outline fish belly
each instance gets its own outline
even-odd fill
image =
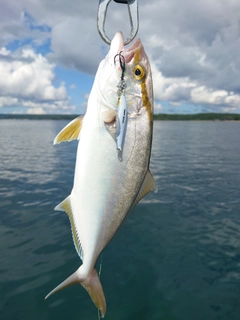
[[[100,252],[104,236],[103,232],[106,218],[105,214],[106,210],[106,204],[112,184],[111,178],[114,170],[114,165],[115,145],[113,140],[106,130],[104,126],[89,127],[86,122],[86,128],[82,127],[81,138],[78,147],[75,172],[74,183],[71,195],[71,203],[75,224],[83,252],[83,261],[85,265],[89,265],[90,270],[93,267]]]

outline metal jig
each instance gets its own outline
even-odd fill
[[[119,160],[122,161],[123,151],[124,145],[127,126],[128,116],[128,108],[126,98],[124,92],[126,88],[126,82],[124,78],[126,69],[126,65],[124,55],[123,57],[122,52],[119,53],[114,56],[114,64],[116,64],[116,61],[117,57],[120,65],[120,67],[122,72],[120,80],[118,86],[117,84],[118,90],[118,111],[116,119],[116,145],[118,157]]]
[[[125,40],[124,44],[126,45],[130,43],[135,37],[138,31],[139,26],[138,11],[138,5],[137,0],[114,0],[115,2],[119,3],[123,3],[128,5],[129,16],[130,20],[131,30],[129,37]],[[97,28],[99,33],[101,37],[106,43],[110,45],[111,41],[108,37],[105,32],[105,23],[108,5],[112,0],[99,0],[98,14],[97,19]]]

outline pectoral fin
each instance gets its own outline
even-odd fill
[[[82,127],[83,116],[79,116],[73,120],[65,127],[64,127],[56,137],[54,140],[53,144],[58,144],[62,142],[70,141],[74,140],[79,139],[79,135]]]

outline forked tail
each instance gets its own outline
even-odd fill
[[[64,281],[60,284],[48,294],[45,298],[46,299],[51,295],[58,291],[59,291],[71,285],[79,283],[86,289],[95,305],[100,311],[103,318],[106,312],[106,302],[104,294],[101,283],[98,276],[96,269],[93,269],[91,273],[86,277],[81,271],[82,267],[82,266]]]

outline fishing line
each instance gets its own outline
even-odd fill
[[[98,272],[99,276],[99,280],[101,275],[102,269],[102,265],[103,255],[103,251],[101,254],[101,259],[99,269],[99,274]]]
[[[103,257],[103,253],[102,251],[101,255],[99,269],[98,276],[99,274],[99,280],[100,280],[102,269],[102,263]],[[98,320],[101,320],[102,317],[101,316],[99,308],[98,310]]]

